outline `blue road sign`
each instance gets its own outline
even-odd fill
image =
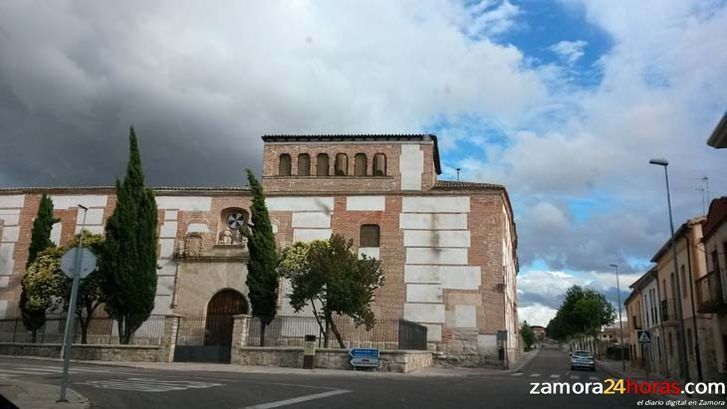
[[[353,358],[379,358],[380,354],[379,349],[375,348],[354,348],[349,351],[349,355]]]

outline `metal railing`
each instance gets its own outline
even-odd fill
[[[26,329],[21,318],[7,319],[0,319],[0,342],[33,343],[62,343],[66,324],[66,317],[51,316],[46,318],[45,323],[34,333]],[[119,344],[118,329],[117,322],[111,318],[105,317],[96,317],[90,321],[86,334],[86,344]],[[164,315],[152,315],[137,330],[129,343],[136,345],[161,345],[164,328]],[[73,344],[82,344],[82,329],[80,323],[76,320]]]
[[[356,326],[352,319],[348,317],[335,317],[334,322],[346,348],[369,347],[384,349],[426,349],[426,327],[415,323],[399,319],[378,319],[373,327],[368,330],[363,326]],[[324,333],[314,317],[296,316],[278,316],[265,328],[265,338],[264,347],[298,347],[303,345],[305,335],[313,335],[317,336],[319,348],[324,346]],[[247,346],[260,346],[260,337],[261,329],[259,319],[254,318],[250,321],[247,342]],[[329,330],[329,348],[339,348],[340,346],[332,330]]]
[[[723,293],[721,277],[717,271],[713,271],[697,279],[695,283],[697,288],[698,312],[703,313],[721,312],[726,307]]]

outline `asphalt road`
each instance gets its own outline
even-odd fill
[[[503,372],[455,377],[390,375],[377,374],[373,376],[251,374],[245,373],[154,370],[102,365],[72,364],[71,387],[90,399],[93,408],[106,409],[134,408],[179,409],[215,409],[219,408],[240,409],[254,407],[261,409],[281,407],[288,408],[417,408],[497,408],[510,409],[535,407],[564,409],[573,407],[594,408],[635,408],[637,401],[645,398],[626,395],[530,395],[533,384],[547,382],[601,382],[610,376],[603,372],[571,371],[567,354],[553,349],[545,349],[521,371],[513,373]],[[57,361],[0,357],[0,377],[7,376],[36,382],[59,385],[61,363]]]

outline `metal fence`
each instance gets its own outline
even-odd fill
[[[352,319],[345,317],[335,317],[334,322],[344,342],[346,348],[369,347],[384,349],[413,349],[426,350],[426,327],[415,323],[400,319],[377,319],[375,324],[370,330],[366,330],[365,326],[356,326]],[[317,335],[319,348],[324,346],[324,334],[314,317],[288,316],[278,316],[265,329],[265,347],[303,346],[305,335]],[[261,328],[259,319],[255,318],[250,321],[247,343],[248,346],[259,346]],[[329,330],[329,348],[340,348],[339,344],[332,330]]]
[[[191,316],[180,317],[176,341],[176,345],[189,346],[214,345],[231,345],[233,326],[233,315],[229,314],[207,314],[209,315]]]
[[[21,318],[0,320],[0,342],[34,343],[62,343],[66,324],[66,317],[47,317],[45,324],[35,332],[35,341],[33,337],[33,332],[26,329]],[[118,327],[117,322],[111,318],[105,317],[96,317],[90,321],[87,331],[87,344],[119,344]],[[160,345],[164,329],[164,315],[152,315],[136,331],[130,343],[134,345]],[[76,319],[73,343],[82,343],[82,330],[80,322]]]

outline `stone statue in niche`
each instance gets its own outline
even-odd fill
[[[225,228],[220,234],[220,236],[218,244],[225,245],[229,245],[233,244],[233,235],[231,231],[227,228]]]

